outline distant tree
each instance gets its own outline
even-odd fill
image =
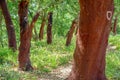
[[[39,33],[39,40],[42,40],[43,39],[44,29],[46,22],[45,16],[43,16],[42,19],[42,21]]]
[[[114,21],[114,25],[113,26],[112,31],[114,34],[115,36],[117,33],[117,27],[118,17],[118,13],[115,17]]]
[[[18,12],[20,24],[20,41],[19,54],[18,58],[19,62],[19,66],[20,70],[29,71],[29,70],[33,70],[33,67],[31,66],[30,57],[30,44],[32,43],[30,43],[32,35],[32,30],[34,27],[34,25],[37,20],[39,16],[39,13],[35,13],[37,14],[34,16],[30,25],[28,23],[28,8],[29,0],[21,0],[19,4],[19,8]]]
[[[48,15],[48,20],[47,33],[47,43],[50,44],[52,43],[52,17],[53,13],[51,12],[49,12]]]
[[[110,30],[111,23],[113,12],[113,0],[79,0],[80,4],[80,17],[79,26],[80,26],[78,30],[77,36],[76,47],[74,54],[74,61],[72,70],[68,80],[107,80],[105,74],[105,62],[106,50],[108,43],[108,38]]]
[[[8,10],[6,0],[0,0],[0,6],[2,10],[3,16],[4,16],[6,25],[8,37],[8,42],[9,46],[8,44],[9,48],[13,48],[11,49],[16,50],[17,49],[16,40],[15,32],[13,23],[12,22],[10,14]]]
[[[72,22],[72,24],[69,31],[68,32],[66,36],[67,36],[66,42],[66,46],[69,46],[71,42],[71,38],[72,39],[75,28],[77,28],[77,19],[74,19]]]

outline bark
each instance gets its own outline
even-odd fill
[[[15,51],[17,49],[16,40],[15,32],[13,23],[12,22],[10,14],[8,10],[6,0],[0,0],[0,6],[2,10],[3,16],[4,16],[6,25],[8,37],[8,44],[9,48],[11,48]]]
[[[68,79],[69,80],[106,80],[105,71],[105,62],[106,48],[108,44],[108,38],[110,30],[111,22],[113,11],[113,0],[79,0],[80,4],[80,9],[81,7],[79,26],[80,26],[78,30],[77,36],[76,47],[74,54],[74,62],[72,70],[70,75]]]
[[[28,4],[29,2],[21,0],[21,2],[19,4],[19,8],[18,12],[20,24],[20,41],[19,54],[18,58],[19,62],[19,66],[20,70],[26,70],[24,71],[31,70],[33,69],[31,65],[30,58],[30,39],[28,29],[29,25],[28,24]]]
[[[71,42],[71,40],[73,36],[74,31],[76,26],[76,19],[72,21],[72,25],[71,25],[70,29],[67,34],[66,46],[69,46]]]
[[[20,41],[19,54],[18,58],[19,62],[19,66],[20,70],[29,71],[29,70],[33,70],[33,67],[31,66],[30,57],[30,46],[31,42],[30,44],[32,34],[32,30],[34,27],[34,25],[37,20],[39,16],[39,13],[36,14],[32,20],[31,24],[29,26],[28,23],[28,4],[29,4],[28,0],[21,0],[21,2],[19,4],[19,10],[18,10],[20,25]]]
[[[42,20],[42,21],[39,34],[39,40],[42,40],[43,39],[44,29],[46,21],[44,17]]]
[[[47,33],[47,43],[50,44],[52,43],[52,14],[54,13],[50,12],[48,14],[48,20]]]

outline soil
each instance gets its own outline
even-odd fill
[[[62,66],[60,67],[47,74],[41,75],[40,79],[37,80],[65,80],[69,75],[71,71],[72,65],[70,64],[66,64],[68,65]]]

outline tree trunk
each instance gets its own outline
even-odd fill
[[[50,12],[48,14],[48,20],[47,33],[47,43],[50,44],[52,43],[52,14],[54,13]]]
[[[115,36],[117,33],[117,28],[118,16],[116,16],[114,21],[114,25],[112,31],[114,34]]]
[[[113,0],[79,0],[81,9],[80,14],[79,29],[77,35],[76,48],[74,54],[74,62],[72,70],[70,75],[68,79],[69,80],[106,80],[105,71],[105,62],[106,48],[108,44],[108,38],[110,30],[111,21],[113,13]]]
[[[72,21],[72,25],[71,25],[70,29],[67,34],[66,46],[69,46],[71,42],[71,40],[73,36],[74,31],[76,26],[76,19]]]
[[[11,49],[16,50],[17,49],[16,40],[15,32],[13,23],[12,22],[10,14],[7,7],[6,0],[0,0],[0,6],[2,10],[3,15],[5,19],[6,27],[7,28],[8,40],[9,48],[13,48]]]
[[[32,43],[30,43],[32,35],[32,30],[34,27],[34,25],[37,20],[39,16],[39,13],[36,14],[33,19],[30,25],[28,25],[28,4],[29,4],[28,0],[21,0],[21,1],[19,5],[19,10],[18,10],[20,25],[20,41],[19,54],[18,58],[19,62],[19,66],[20,70],[25,70],[26,71],[33,70],[32,65],[31,67],[30,56],[30,44]]]
[[[39,40],[42,40],[43,38],[44,31],[44,27],[46,22],[45,18],[43,18],[42,21],[39,34]]]

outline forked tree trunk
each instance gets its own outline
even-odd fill
[[[71,42],[71,40],[73,36],[74,31],[76,26],[76,20],[75,18],[72,22],[72,24],[69,31],[68,30],[66,42],[66,46],[69,46]]]
[[[46,22],[45,18],[43,18],[42,21],[39,34],[39,40],[42,40],[43,38],[44,31],[44,27]]]
[[[50,44],[52,43],[52,14],[54,13],[50,12],[48,14],[48,20],[47,33],[47,43]]]
[[[74,54],[74,62],[72,70],[70,75],[68,79],[69,80],[106,80],[105,71],[105,62],[106,48],[108,44],[108,38],[110,30],[111,21],[113,13],[113,0],[79,0],[80,4],[81,11],[80,14],[79,30],[77,34],[76,48]]]
[[[20,70],[26,70],[24,71],[31,70],[33,69],[31,65],[30,58],[30,40],[28,28],[29,28],[28,21],[28,4],[29,2],[21,0],[20,4],[19,5],[19,10],[18,10],[20,25],[20,40],[19,55],[18,59],[19,61],[19,66]]]
[[[32,65],[31,67],[30,56],[30,43],[32,34],[32,30],[34,26],[34,24],[37,20],[39,15],[38,12],[34,17],[30,25],[28,25],[28,4],[29,4],[28,0],[21,0],[20,4],[19,5],[19,10],[18,10],[20,25],[20,41],[19,54],[18,58],[19,62],[19,66],[20,70],[23,70],[28,71],[33,69]]]
[[[13,23],[12,22],[10,14],[7,7],[6,0],[0,0],[0,6],[2,10],[3,15],[5,19],[6,27],[7,28],[8,40],[9,48],[13,48],[11,49],[16,50],[17,49],[16,40],[15,32]]]

